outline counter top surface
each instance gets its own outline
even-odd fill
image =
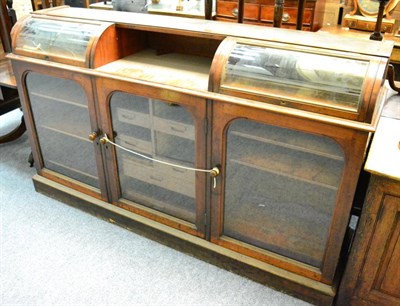
[[[392,91],[384,106],[383,112],[378,124],[367,159],[365,170],[373,174],[389,178],[400,181],[400,95]]]

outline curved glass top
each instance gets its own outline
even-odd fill
[[[358,112],[364,80],[369,66],[370,61],[296,51],[249,45],[237,43],[230,55],[221,80],[221,89],[240,91],[267,97],[288,99],[305,104],[312,104],[354,112]]]
[[[86,51],[91,38],[99,33],[103,29],[97,24],[93,24],[73,22],[75,23],[55,20],[38,19],[30,18],[24,25],[16,41],[16,47],[27,51],[60,57],[76,59],[76,60],[85,61]]]

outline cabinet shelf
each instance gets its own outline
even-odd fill
[[[34,97],[35,96],[45,100],[41,100],[41,101],[45,101],[47,100],[52,103],[56,102],[63,103],[86,109],[88,109],[87,105],[69,100],[64,99],[56,97],[51,95],[43,94],[36,92],[32,91],[31,93],[30,91],[30,95]]]
[[[195,200],[193,197],[189,197],[175,190],[172,191],[134,178],[123,175],[120,177],[122,186],[124,186],[122,196],[126,200],[143,205],[149,208],[154,209],[162,213],[187,221],[191,223],[195,223]],[[134,184],[137,188],[132,188]]]
[[[195,173],[183,169],[179,173],[174,167],[160,164],[156,162],[145,161],[145,162],[130,158],[124,158],[122,161],[122,173],[125,175],[144,182],[179,193],[192,198],[195,198]]]
[[[327,226],[331,221],[332,205],[314,205],[310,192],[303,189],[305,194],[303,198],[283,194],[279,187],[285,190],[294,186],[289,185],[281,186],[281,182],[275,180],[271,182],[264,177],[265,181],[261,181],[258,177],[249,179],[253,188],[249,191],[244,189],[242,195],[238,195],[231,192],[225,192],[227,206],[226,204],[224,211],[224,226],[223,235],[233,238],[249,245],[255,246],[314,266],[319,267],[323,258],[327,232]],[[238,186],[241,180],[232,179],[238,181],[233,185]],[[325,197],[326,201],[330,201],[329,195]],[[276,195],[271,194],[271,190],[276,191]],[[335,192],[330,193],[335,197]]]
[[[173,216],[178,218],[189,222],[193,225],[195,217],[193,207],[186,207],[182,205],[176,205],[176,203],[170,203],[164,200],[160,199],[160,200],[150,196],[140,193],[133,191],[127,190],[125,197],[128,199],[132,199],[135,201],[128,200],[128,201],[124,200],[121,201],[130,205],[130,202],[135,202],[145,204],[148,208],[153,209],[163,214],[167,213],[169,216]]]
[[[49,126],[43,125],[41,125],[39,126],[45,129],[50,130],[57,133],[78,139],[82,141],[88,142],[92,142],[89,139],[75,134],[70,133],[64,130],[61,130],[57,128],[54,128]]]
[[[97,177],[86,172],[78,170],[78,169],[70,167],[64,164],[62,164],[58,162],[51,160],[47,160],[46,163],[50,163],[58,167],[60,167],[71,172],[73,172],[79,175],[84,176],[90,179],[97,180]]]
[[[345,159],[341,156],[327,153],[321,151],[317,151],[313,149],[309,149],[305,147],[301,147],[299,146],[286,143],[254,135],[250,135],[242,132],[233,131],[231,135],[236,135],[242,137],[258,141],[265,143],[274,145],[279,146],[293,150],[309,153],[320,156],[340,161],[342,161]]]
[[[295,175],[294,175],[277,170],[258,165],[254,163],[240,160],[232,159],[230,159],[231,162],[259,170],[271,173],[277,175],[286,177],[291,179],[298,180],[304,182],[321,187],[337,191],[338,187],[330,185],[319,182],[309,179]]]
[[[180,87],[194,89],[204,91],[208,90],[209,71],[212,59],[204,57],[173,53],[157,55],[155,50],[150,49],[146,49],[98,68],[97,70],[116,75],[138,79]]]

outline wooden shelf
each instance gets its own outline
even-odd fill
[[[288,143],[283,142],[254,135],[250,135],[245,133],[239,132],[233,132],[230,134],[234,135],[254,140],[265,143],[283,147],[292,150],[309,153],[312,154],[328,158],[340,161],[344,161],[344,158],[341,156],[327,153],[313,149],[309,149],[306,147],[302,147],[297,145],[293,145]]]
[[[79,175],[85,176],[91,179],[95,180],[99,179],[97,177],[90,174],[68,166],[52,160],[47,160],[46,163],[49,163],[57,166],[67,170],[71,172],[73,172]]]
[[[79,140],[87,142],[92,142],[87,138],[83,137],[76,134],[71,133],[66,131],[67,130],[61,130],[61,129],[48,126],[44,125],[41,125],[39,126],[45,129],[50,130],[57,133],[67,136],[72,137]]]
[[[35,96],[42,99],[41,101],[50,100],[49,102],[53,103],[56,102],[68,104],[79,107],[83,108],[88,109],[87,105],[64,99],[59,98],[51,95],[47,95],[32,91],[30,93],[31,96]]]
[[[191,223],[195,223],[196,211],[194,198],[188,197],[175,191],[165,189],[161,187],[150,185],[142,181],[133,181],[129,177],[129,184],[135,184],[130,188],[125,188],[122,195],[125,199],[145,206],[149,208],[154,209],[162,213],[187,221]],[[124,175],[120,178],[124,181]]]
[[[156,50],[146,49],[144,50],[111,63],[98,68],[97,70],[116,75],[127,77],[179,87],[194,89],[204,91],[208,91],[208,86],[209,72],[212,59],[203,57],[172,53],[156,55]]]
[[[232,159],[230,160],[234,163],[235,163],[248,167],[267,172],[286,177],[288,178],[297,180],[311,184],[321,187],[322,187],[337,191],[338,187],[330,185],[319,182],[309,179],[305,178],[295,175],[291,175],[291,174],[265,167],[257,165],[254,163]],[[272,163],[275,164],[274,160]]]

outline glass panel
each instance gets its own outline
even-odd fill
[[[321,266],[336,198],[344,166],[344,155],[338,144],[329,138],[267,125],[242,119],[233,121],[228,130],[227,147],[226,178],[224,223],[223,234],[250,244],[317,267]]]
[[[60,57],[72,58],[83,61],[85,60],[86,50],[90,39],[98,33],[101,29],[101,27],[97,25],[80,23],[70,23],[68,22],[31,18],[24,26],[16,41],[16,47],[24,49],[28,51],[32,51]]]
[[[97,169],[93,147],[93,143],[86,138],[91,132],[90,119],[86,96],[81,86],[73,81],[44,75],[32,72],[27,75],[26,84],[36,127],[42,155],[45,167],[89,185],[99,188]]]
[[[274,48],[237,44],[229,57],[221,87],[267,96],[279,97],[293,99],[300,102],[357,112],[359,108],[360,98],[364,80],[369,65],[368,61],[328,56]]]
[[[111,102],[111,110],[113,129],[116,133],[115,142],[130,150],[143,154],[148,157],[185,166],[194,167],[195,154],[194,145],[195,134],[192,116],[181,106],[157,100],[153,100],[125,93],[117,92],[112,95]],[[195,223],[195,172],[151,161],[122,150],[117,149],[117,157],[122,197],[135,202],[189,222]]]

